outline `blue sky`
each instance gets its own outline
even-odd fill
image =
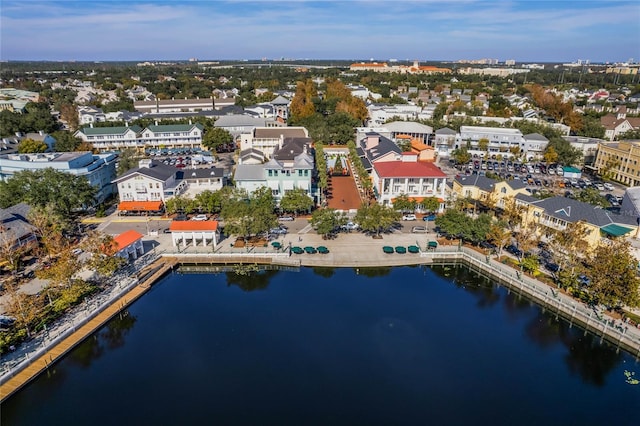
[[[640,1],[542,0],[518,1],[446,0],[277,1],[155,0],[142,1],[66,0],[2,0],[0,7],[0,60],[161,60],[197,58],[201,60],[214,59],[301,58],[319,59],[448,60],[490,58],[524,61],[569,61],[587,58],[593,62],[640,60]]]

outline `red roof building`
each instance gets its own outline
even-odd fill
[[[432,197],[445,200],[445,192],[447,176],[443,171],[432,162],[426,162],[418,161],[418,155],[411,153],[403,153],[400,160],[395,161],[375,162],[371,173],[375,194],[380,204],[385,205],[392,205],[395,198],[404,194],[417,201]],[[422,210],[419,204],[417,210]]]
[[[142,241],[143,235],[135,230],[129,230],[113,238],[113,244],[115,252],[115,255],[128,259],[135,259],[144,254],[144,249]]]
[[[171,231],[172,241],[174,247],[200,246],[207,247],[210,243],[214,251],[219,240],[219,234],[218,221],[207,220],[203,221],[190,220],[186,221],[174,221],[171,222],[169,229]]]

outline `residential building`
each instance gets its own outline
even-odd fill
[[[155,125],[151,125],[144,129],[141,134],[143,144],[145,149],[178,148],[196,150],[202,150],[202,140],[204,128],[200,123],[195,124]]]
[[[459,148],[470,144],[472,149],[478,150],[478,143],[480,139],[484,139],[488,140],[488,151],[491,153],[508,153],[510,149],[516,147],[523,148],[525,143],[524,137],[519,129],[490,127],[468,126],[461,126],[459,133],[456,138],[456,144],[455,148]]]
[[[640,117],[627,117],[627,106],[619,106],[615,113],[611,113],[601,117],[601,123],[605,128],[605,138],[611,141],[615,140],[617,136],[631,130],[635,130],[640,129]]]
[[[27,246],[37,241],[36,228],[28,222],[28,215],[31,207],[25,203],[20,203],[4,209],[0,209],[0,244],[5,247],[9,247],[13,249]]]
[[[428,145],[434,128],[417,122],[409,121],[392,121],[394,122],[385,123],[383,126],[391,132],[391,139],[395,140],[400,135],[404,135],[409,136],[413,139],[417,139]]]
[[[256,149],[264,153],[267,158],[271,157],[275,149],[282,147],[285,138],[309,138],[308,131],[303,127],[256,127],[251,132],[240,134],[240,150]]]
[[[530,199],[526,200],[522,199],[518,200],[520,204],[526,206],[527,210],[523,218],[526,224],[535,225],[535,232],[543,238],[557,231],[565,230],[570,223],[581,223],[585,226],[587,233],[585,240],[592,249],[602,243],[606,243],[611,238],[615,238],[627,235],[635,235],[638,228],[637,217],[624,214],[617,214],[604,209],[595,207],[591,204],[586,203],[566,197],[552,197],[541,200]]]
[[[538,133],[532,133],[523,136],[523,142],[521,146],[522,151],[524,152],[526,156],[528,161],[535,159],[541,160],[545,149],[549,142],[549,140],[544,136]]]
[[[406,195],[418,203],[417,211],[425,211],[420,202],[426,198],[435,197],[444,203],[447,176],[433,162],[424,162],[418,161],[418,155],[411,153],[404,153],[397,159],[390,161],[378,161],[373,163],[371,174],[374,192],[378,202],[383,205],[392,205],[397,196]]]
[[[242,134],[251,132],[258,127],[271,127],[275,122],[271,119],[256,117],[245,114],[233,114],[221,116],[214,122],[214,127],[221,128],[227,131],[237,139]]]
[[[526,184],[520,180],[502,181],[478,175],[457,176],[452,185],[452,193],[458,198],[466,198],[479,201],[489,208],[497,207],[503,210],[506,206],[505,204],[508,199],[515,197],[520,194],[525,195],[529,194],[526,190]]]
[[[128,148],[133,148],[142,152],[146,149],[179,149],[202,150],[203,125],[197,123],[195,124],[157,125],[150,125],[143,130],[139,126],[103,127],[86,127],[79,130],[74,135],[89,143],[98,151],[117,151]]]
[[[435,131],[434,146],[439,156],[449,156],[451,152],[455,146],[457,133],[455,130],[448,128],[442,128]]]
[[[187,184],[182,178],[182,173],[179,169],[160,162],[147,159],[139,161],[139,166],[128,171],[123,175],[112,181],[117,185],[120,203],[117,209],[123,212],[156,212],[161,211],[166,200],[174,196],[182,194],[187,188]]]
[[[101,152],[110,151],[119,151],[124,149],[131,148],[140,150],[144,147],[141,136],[142,128],[138,126],[100,127],[95,127],[91,126],[82,128],[75,132],[74,136],[78,137],[83,141],[91,144],[93,148]]]
[[[365,71],[386,72],[390,72],[406,74],[424,74],[428,75],[433,74],[451,73],[451,69],[445,68],[440,68],[432,66],[420,66],[418,61],[414,61],[412,66],[402,65],[396,65],[390,66],[386,63],[379,63],[375,62],[369,63],[354,63],[350,65],[350,71]]]
[[[583,155],[583,164],[588,168],[592,168],[595,162],[599,144],[605,141],[601,140],[603,139],[592,138],[581,136],[563,136],[563,139],[569,142],[572,147],[581,151]]]
[[[226,183],[227,179],[224,175],[224,169],[213,167],[205,168],[182,169],[182,180],[187,183],[187,188],[185,195],[192,198],[202,191],[216,191],[221,189]]]
[[[157,99],[149,101],[134,101],[134,110],[145,113],[162,113],[185,112],[193,112],[198,111],[219,109],[220,107],[225,106],[229,103],[227,100],[219,99],[212,98],[199,98],[191,99],[187,98],[181,99]],[[235,99],[231,99],[231,104],[235,103]]]
[[[599,175],[607,177],[628,186],[636,186],[640,185],[640,141],[621,141],[619,142],[603,142],[598,145],[598,152],[593,166]]]
[[[249,194],[264,186],[270,188],[275,199],[278,204],[287,191],[295,189],[303,189],[317,204],[318,200],[318,190],[313,178],[314,174],[315,162],[310,150],[311,138],[286,138],[282,146],[275,149],[270,159],[265,164],[257,164],[251,160],[237,165],[234,180],[237,187],[245,189]]]
[[[86,178],[91,185],[97,188],[97,192],[95,197],[96,203],[101,203],[114,192],[112,182],[116,175],[116,169],[115,164],[118,157],[114,154],[101,154],[95,155],[90,152],[56,152],[54,153],[28,154],[10,154],[0,155],[0,179],[5,181],[20,171],[29,170],[39,170],[48,168]]]

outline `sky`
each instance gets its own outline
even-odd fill
[[[509,59],[531,62],[568,62],[580,59],[595,62],[625,62],[632,58],[640,62],[640,1],[509,0],[501,1],[479,0],[357,0],[347,1],[265,0],[259,1],[219,0],[0,0],[0,60],[109,61],[178,60],[193,58],[201,60],[281,59],[417,60],[426,61],[493,58],[503,61]]]

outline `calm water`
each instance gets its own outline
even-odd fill
[[[640,386],[626,384],[624,370],[634,371],[640,377],[640,365],[633,357],[612,348],[523,300],[460,268],[413,268],[366,270],[303,269],[299,272],[266,271],[250,278],[229,274],[172,274],[130,308],[127,315],[117,318],[65,359],[1,406],[1,425],[183,425],[188,424],[245,425],[440,425],[639,424]]]

